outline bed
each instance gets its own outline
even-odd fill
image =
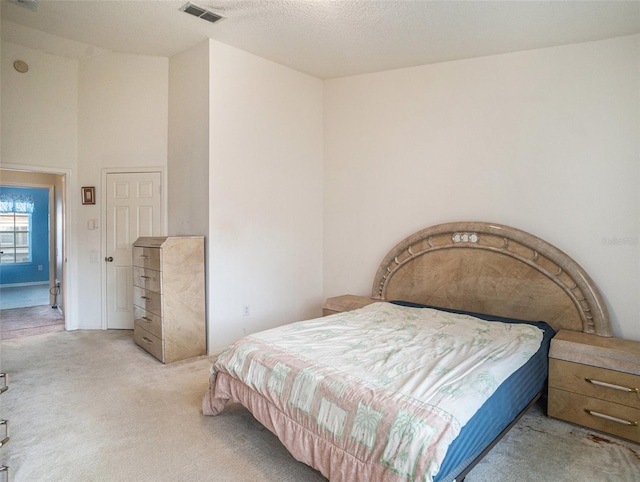
[[[217,415],[230,399],[242,404],[266,427],[273,432],[296,459],[310,465],[332,481],[374,480],[397,481],[408,480],[441,481],[462,480],[476,463],[544,392],[548,370],[548,347],[555,330],[565,329],[611,337],[611,326],[603,298],[588,274],[570,257],[542,239],[512,227],[480,222],[455,222],[425,228],[400,242],[385,256],[376,273],[370,298],[348,297],[351,306],[330,306],[335,315],[290,324],[245,337],[221,352],[211,369],[209,389],[203,398],[203,414]]]

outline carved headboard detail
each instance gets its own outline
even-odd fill
[[[424,229],[410,236],[395,246],[386,256],[378,269],[372,288],[372,298],[383,300],[403,300],[443,307],[535,321],[544,320],[557,330],[564,329],[612,337],[609,317],[602,295],[587,273],[572,259],[562,251],[545,241],[521,230],[503,225],[479,222],[457,222],[438,225]]]

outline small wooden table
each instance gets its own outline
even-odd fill
[[[610,338],[578,332],[560,330],[552,340],[550,349],[548,411],[549,416],[581,425],[640,443],[640,342],[615,338]]]
[[[342,312],[355,310],[376,302],[382,301],[380,300],[372,299],[367,297],[354,295],[343,295],[337,297],[327,298],[323,307],[323,316],[326,316]]]

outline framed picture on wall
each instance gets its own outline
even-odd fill
[[[82,196],[82,204],[84,205],[91,204],[95,204],[95,187],[83,187],[81,188]]]

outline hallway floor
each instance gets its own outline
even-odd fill
[[[48,283],[42,284],[25,286],[0,288],[0,310],[34,306],[49,305],[49,287]]]
[[[0,310],[0,339],[5,340],[35,335],[57,331],[61,331],[65,329],[65,320],[63,314],[57,309],[53,309],[48,305],[37,306]]]
[[[49,296],[49,287],[47,282],[46,284],[0,288],[0,339],[4,340],[63,330],[65,326],[64,314],[58,309],[52,309]]]

